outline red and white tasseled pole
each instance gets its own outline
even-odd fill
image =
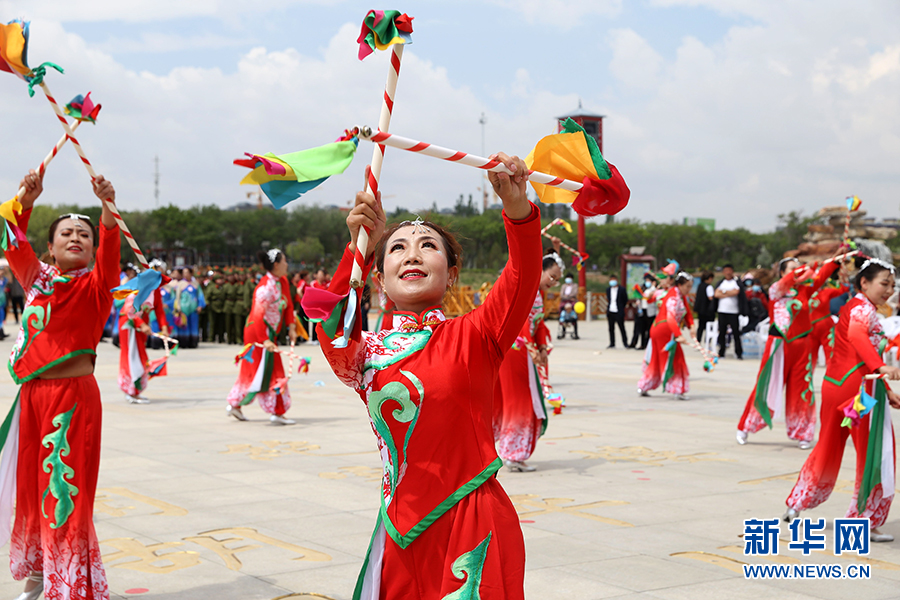
[[[379,122],[379,130],[386,133],[389,129],[403,51],[403,44],[392,44],[391,61],[385,88]],[[356,243],[356,248],[349,286],[360,289],[363,285],[363,267],[369,243],[369,230],[365,227],[360,227]],[[366,191],[377,198],[378,187],[384,154],[385,146],[381,144],[376,144],[371,162]]]
[[[580,253],[576,250],[570,246],[560,241],[560,246],[575,255],[580,257]],[[553,240],[553,236],[552,236],[547,232],[543,232],[543,236],[549,239]]]
[[[60,107],[43,80],[39,85],[50,103],[72,144],[93,181],[97,175],[79,143],[73,134],[73,129],[69,124]],[[104,205],[112,214],[116,222],[136,256],[144,269],[149,269],[149,263],[142,252],[115,205],[110,199],[103,199]]]
[[[560,218],[556,218],[541,230],[541,234],[544,235],[549,231],[549,229],[556,225],[564,225],[564,221]]]
[[[60,139],[48,155],[43,160],[37,170],[39,177],[43,177],[46,168],[64,145],[69,138],[68,133],[62,137]],[[16,200],[21,200],[26,192],[26,188],[23,186],[18,189]],[[70,128],[73,133],[80,125],[82,121],[78,121]]]
[[[369,126],[354,128],[360,139],[433,157],[494,172],[499,172],[514,175],[510,170],[499,161],[457,151],[380,131],[373,131]],[[572,191],[581,191],[583,183],[569,180],[536,171],[529,171],[528,179],[535,182]]]

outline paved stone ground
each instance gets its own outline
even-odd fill
[[[807,453],[788,441],[781,422],[740,448],[734,441],[734,428],[758,367],[757,360],[725,360],[712,375],[702,372],[702,358],[689,351],[693,390],[687,402],[657,392],[647,399],[635,395],[642,354],[634,350],[607,350],[606,322],[583,325],[581,341],[560,341],[551,357],[552,382],[569,400],[564,415],[554,416],[531,461],[539,469],[530,475],[501,471],[500,479],[518,508],[527,545],[526,595],[532,599],[662,598],[667,599],[900,598],[900,542],[875,546],[866,562],[872,569],[869,581],[746,581],[740,563],[859,564],[862,559],[832,556],[831,519],[842,516],[850,500],[853,448],[849,446],[839,486],[831,500],[809,515],[829,519],[828,551],[807,557],[787,549],[788,528],[783,525],[780,557],[743,557],[743,519],[781,516],[785,498]],[[349,598],[376,518],[379,461],[363,407],[331,374],[317,347],[303,348],[314,359],[309,375],[291,379],[296,426],[272,427],[256,405],[245,409],[251,421],[242,424],[225,416],[224,401],[237,373],[232,361],[237,347],[207,345],[182,352],[170,362],[169,376],[150,383],[151,405],[127,405],[116,387],[117,349],[105,342],[100,346],[97,374],[104,402],[103,452],[95,519],[114,598],[199,599]],[[6,376],[0,386],[0,410],[7,410],[17,390]],[[22,587],[7,574],[0,575],[0,596],[13,598]],[[900,538],[898,520],[892,517],[883,529]],[[11,346],[9,338],[0,344],[4,357]]]

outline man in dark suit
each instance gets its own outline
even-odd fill
[[[701,275],[700,282],[696,294],[693,310],[698,314],[698,324],[696,335],[698,342],[703,343],[703,336],[706,330],[706,324],[714,320],[716,316],[716,301],[714,297],[714,289],[711,284],[714,276],[712,272],[704,271]]]
[[[624,324],[625,316],[625,309],[627,302],[627,292],[623,287],[619,286],[617,277],[613,276],[610,280],[607,295],[608,304],[607,313],[610,343],[608,348],[615,348],[615,326],[617,322],[621,335],[623,346],[627,347],[627,337]]]

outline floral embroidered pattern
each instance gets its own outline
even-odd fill
[[[388,460],[384,462],[385,501],[389,503],[395,492],[403,473],[406,460],[407,447],[416,423],[424,396],[424,385],[413,373],[400,369],[400,373],[412,383],[419,395],[419,405],[412,401],[410,391],[403,383],[397,381],[388,383],[380,390],[370,392],[368,399],[368,410],[373,426],[388,450]],[[410,423],[403,441],[401,458],[389,426],[382,411],[383,405],[390,399],[400,405],[389,414],[397,423]]]
[[[50,528],[57,529],[64,525],[74,510],[74,502],[71,497],[78,494],[79,489],[69,482],[75,475],[75,471],[68,465],[64,463],[62,459],[70,454],[71,450],[67,437],[72,416],[78,404],[68,411],[57,415],[50,421],[57,430],[45,436],[42,441],[43,448],[53,448],[42,464],[43,471],[50,474],[49,484],[42,497],[41,509],[44,517],[49,519],[45,509],[45,502],[48,495],[52,495],[56,500],[56,505],[54,513],[55,523],[51,523]]]
[[[869,334],[869,338],[874,348],[878,349],[884,337],[884,332],[877,314],[875,306],[862,294],[858,293],[855,298],[861,300],[859,304],[851,309],[850,316],[850,321],[859,323],[866,327]]]
[[[278,331],[286,303],[282,295],[281,286],[279,280],[269,273],[263,278],[263,283],[255,290],[254,303],[265,307],[263,319],[273,330]]]

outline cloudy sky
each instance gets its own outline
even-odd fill
[[[689,217],[715,217],[719,226],[771,230],[778,214],[791,210],[812,211],[856,193],[872,216],[897,217],[900,208],[900,4],[894,0],[502,0],[414,2],[396,7],[415,16],[413,44],[405,50],[391,131],[475,154],[482,151],[481,113],[486,113],[486,150],[526,155],[541,136],[554,132],[554,118],[578,107],[606,115],[604,155],[617,166],[632,189],[632,201],[621,216],[646,221],[671,221]],[[31,20],[30,64],[55,61],[67,71],[47,77],[52,90],[61,100],[89,91],[104,105],[99,124],[78,135],[90,158],[116,185],[123,209],[153,208],[154,156],[161,162],[160,202],[184,206],[213,203],[226,207],[245,200],[250,188],[236,185],[245,172],[230,162],[246,151],[286,153],[329,142],[355,123],[376,125],[388,65],[386,52],[358,61],[356,37],[370,2],[331,0],[89,0],[0,0],[0,20]],[[0,136],[4,149],[0,185],[12,192],[25,170],[37,165],[62,132],[44,99],[28,97],[23,84],[7,74],[0,81],[0,101],[6,120]],[[478,193],[479,171],[389,149],[382,177],[386,208],[451,206],[460,194]],[[87,176],[70,149],[51,167],[46,184],[46,202],[92,202]],[[300,199],[300,203],[344,204],[361,184],[372,146],[362,141],[359,156],[347,172]]]

